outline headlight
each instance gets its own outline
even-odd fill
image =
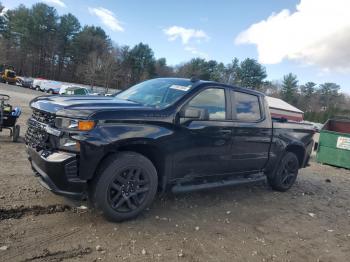
[[[80,120],[76,119],[64,118],[57,117],[55,121],[55,126],[58,128],[66,129],[76,131],[87,131],[92,130],[95,126],[95,121],[89,120]]]

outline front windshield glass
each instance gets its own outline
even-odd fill
[[[174,103],[190,90],[192,86],[192,82],[190,80],[180,79],[163,79],[154,79],[143,82],[133,86],[122,92],[116,95],[117,98],[123,99],[139,103],[148,106],[159,108],[163,108]]]

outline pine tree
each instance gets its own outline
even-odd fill
[[[297,95],[298,87],[298,83],[297,76],[291,73],[289,73],[283,77],[282,89],[281,91],[282,99],[287,102],[294,105],[296,104]]]

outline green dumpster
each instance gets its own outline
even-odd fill
[[[346,119],[329,119],[320,131],[319,145],[317,152],[317,162],[350,169],[350,120]]]

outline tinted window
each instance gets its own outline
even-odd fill
[[[207,109],[209,114],[209,119],[212,120],[221,120],[226,119],[225,93],[224,89],[214,88],[210,88],[203,91],[196,96],[189,102],[189,106],[192,107]]]
[[[256,121],[260,119],[261,119],[261,115],[259,101],[258,96],[248,94],[239,92],[235,92],[234,95],[235,100],[236,110],[237,119],[241,121]]]

